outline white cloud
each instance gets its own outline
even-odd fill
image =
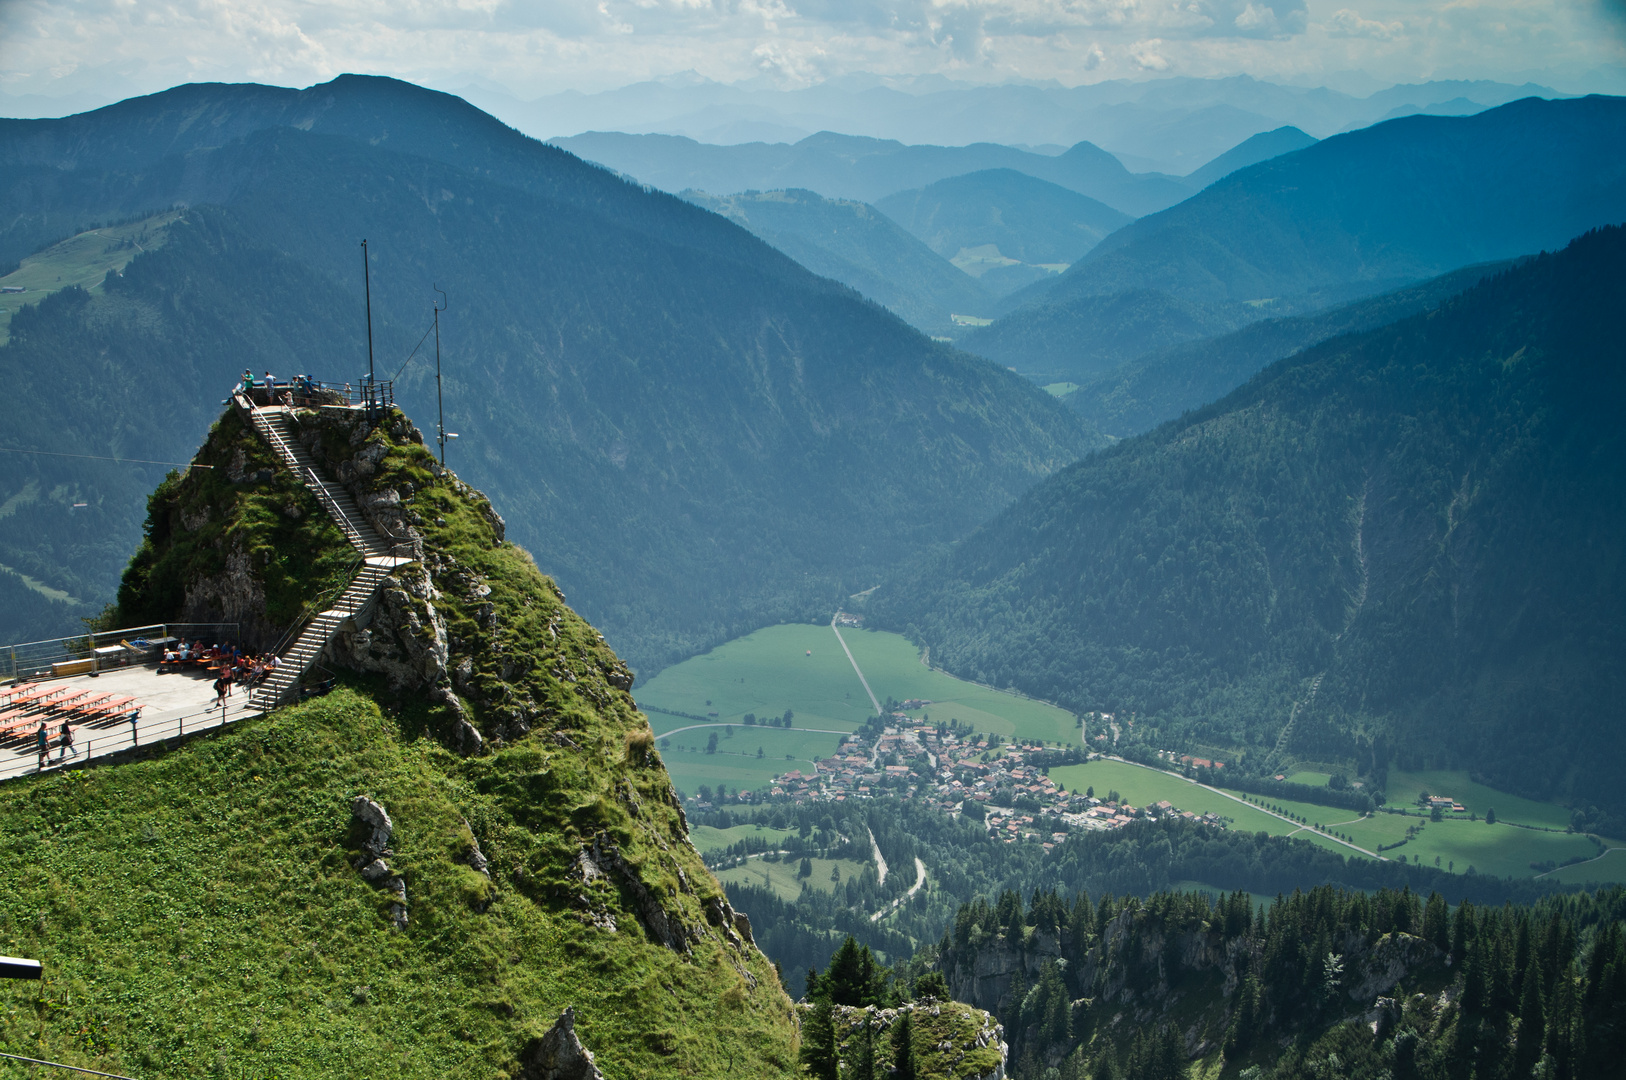
[[[1163,43],[1158,38],[1136,43],[1130,47],[1130,55],[1135,64],[1144,71],[1159,72],[1167,72],[1171,66],[1170,62],[1159,50]]]
[[[1353,0],[1253,0],[153,0],[0,0],[0,89],[9,95],[39,94],[110,100],[187,81],[253,80],[305,86],[350,70],[386,74],[441,88],[502,85],[523,98],[565,89],[602,90],[687,69],[726,83],[765,75],[786,85],[802,85],[854,71],[903,76],[937,73],[983,81],[1056,78],[1063,83],[1173,73],[1315,80],[1320,72],[1365,70],[1382,79],[1411,82],[1434,77],[1526,78],[1531,70],[1606,71],[1626,66],[1621,0],[1532,3],[1515,0]]]
[[[1363,18],[1356,12],[1350,9],[1340,9],[1334,13],[1328,22],[1328,32],[1330,36],[1344,38],[1366,38],[1382,41],[1388,41],[1400,36],[1404,29],[1403,23],[1397,20],[1388,23]]]

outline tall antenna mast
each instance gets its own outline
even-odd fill
[[[444,415],[441,376],[440,343],[438,324],[438,315],[450,305],[445,291],[439,290],[438,285],[433,288],[441,294],[444,304],[434,307],[434,329],[436,345],[436,362],[437,408],[438,414],[437,433],[440,455],[440,463],[444,467],[445,463],[444,452],[447,439],[444,423]]]
[[[370,387],[374,382],[373,334],[372,329],[370,299],[370,271],[367,240],[363,239],[361,244],[364,261],[364,285],[366,301],[366,311],[369,369],[368,382]]]

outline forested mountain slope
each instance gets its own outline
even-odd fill
[[[980,315],[991,309],[992,301],[980,284],[875,207],[854,201],[829,199],[801,188],[786,191],[748,192],[725,196],[685,190],[682,197],[736,222],[815,273],[850,286],[924,332],[945,336],[953,329],[952,314]]]
[[[1273,1080],[1319,1077],[1428,1079],[1543,1077],[1598,1080],[1616,1075],[1626,1043],[1626,946],[1620,930],[1626,895],[1619,887],[1513,907],[1450,906],[1441,895],[1383,889],[1367,893],[1324,886],[1255,906],[1247,894],[1159,892],[1144,899],[1035,890],[1028,905],[1013,891],[962,906],[936,962],[956,998],[997,1010],[1012,1046],[1014,1080],[1165,1079],[1223,1074]]]
[[[1319,760],[1346,759],[1380,770],[1389,759],[1459,763],[1503,788],[1626,812],[1618,777],[1626,761],[1621,654],[1626,645],[1626,584],[1619,555],[1626,547],[1626,463],[1617,406],[1626,376],[1619,362],[1618,313],[1626,307],[1626,231],[1610,227],[1489,280],[1431,312],[1364,335],[1335,339],[1272,366],[1220,402],[1084,460],[1037,487],[964,543],[872,599],[877,618],[913,633],[947,669],[1087,709],[1136,714],[1133,736],[1157,746],[1204,740],[1261,764],[1296,713],[1284,748]]]
[[[1525,99],[1469,117],[1411,116],[1338,136],[1232,173],[1171,209],[1142,218],[1105,239],[1061,277],[1008,300],[1024,304],[964,343],[973,351],[1023,371],[1090,373],[1111,366],[1114,351],[1094,344],[1142,339],[1141,353],[1210,333],[1188,326],[1183,305],[1201,305],[1236,327],[1259,319],[1307,313],[1471,265],[1556,248],[1587,229],[1626,220],[1626,98],[1594,96],[1560,101]],[[1146,290],[1169,295],[1170,318],[1149,318],[1144,303],[1110,327],[1099,319],[1104,297]]]
[[[1501,263],[1458,270],[1420,284],[1309,315],[1266,320],[1219,337],[1181,343],[1144,355],[1107,371],[1064,396],[1063,400],[1104,434],[1114,437],[1132,436],[1224,396],[1266,365],[1304,348],[1339,335],[1373,329],[1429,309],[1510,264]]]
[[[377,367],[420,416],[433,409],[434,375],[426,353],[401,366],[425,332],[437,282],[454,305],[442,319],[447,425],[462,435],[452,462],[504,503],[512,528],[635,665],[645,670],[752,627],[825,606],[930,541],[971,526],[1089,445],[1075,416],[1017,376],[935,344],[850,290],[813,275],[732,223],[673,197],[646,190],[509,130],[459,100],[384,79],[346,77],[307,91],[196,85],[60,121],[10,122],[0,129],[0,153],[17,213],[0,246],[14,258],[50,235],[181,201],[194,205],[160,250],[139,255],[96,296],[64,292],[18,315],[1,355],[18,421],[5,434],[14,446],[183,461],[225,389],[245,366],[354,382],[366,369],[359,238],[370,238]],[[31,483],[95,514],[49,548],[16,516],[0,520],[0,560],[45,568],[57,563],[109,590],[117,561],[71,545],[130,546],[138,532],[144,483],[129,467],[39,458],[10,475],[0,501]]]

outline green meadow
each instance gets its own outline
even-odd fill
[[[679,790],[691,795],[702,785],[755,790],[779,773],[809,766],[835,752],[841,734],[855,730],[874,714],[873,706],[830,625],[786,624],[762,629],[663,670],[633,691],[659,739],[671,737],[661,753]],[[956,719],[978,731],[1052,743],[1078,740],[1077,720],[1070,713],[1051,705],[966,682],[925,666],[911,643],[900,635],[844,628],[842,634],[878,699],[927,699],[933,704],[912,712],[936,720]],[[793,728],[745,726],[743,716],[780,717],[788,709],[793,712]],[[704,748],[712,731],[719,735],[718,752],[707,755]]]
[[[784,901],[793,902],[800,896],[803,880],[812,888],[829,893],[839,883],[832,879],[832,870],[839,871],[841,882],[845,882],[850,876],[862,873],[870,864],[849,860],[810,859],[813,868],[811,875],[804,879],[797,876],[800,864],[799,858],[772,863],[764,859],[752,858],[743,865],[718,872],[716,876],[725,886],[747,884],[770,889]]]
[[[167,226],[179,216],[179,212],[171,211],[141,221],[83,232],[22,260],[18,269],[0,278],[0,287],[25,288],[23,293],[0,293],[0,345],[9,340],[9,327],[12,316],[26,304],[37,304],[48,295],[72,286],[97,292],[109,271],[120,271],[139,253],[162,246],[167,236]]]
[[[757,839],[776,844],[795,834],[792,830],[781,830],[758,824],[743,824],[724,829],[703,825],[692,828],[690,832],[690,840],[703,855],[732,845],[746,839]]]
[[[670,745],[659,752],[679,790],[692,796],[702,784],[714,788],[721,783],[731,790],[756,791],[775,776],[793,770],[812,772],[815,758],[825,758],[836,752],[839,735],[795,730],[736,726],[734,738],[728,738],[724,727],[703,727],[670,736]],[[672,730],[672,726],[693,724],[651,712],[650,717],[657,733]],[[704,751],[708,736],[715,731],[719,735],[718,750],[710,755]],[[666,740],[658,735],[657,746]]]
[[[842,629],[842,635],[874,691],[883,702],[889,697],[902,701],[916,698],[932,702],[928,707],[909,711],[916,717],[924,715],[935,721],[959,720],[962,725],[970,723],[976,730],[1018,739],[1078,745],[1080,741],[1078,718],[1055,705],[965,681],[924,665],[917,649],[902,635],[866,630]]]
[[[1483,818],[1488,809],[1494,809],[1499,821],[1563,830],[1569,826],[1570,812],[1557,804],[1540,802],[1508,794],[1470,780],[1466,771],[1429,771],[1407,772],[1391,770],[1388,776],[1387,802],[1392,807],[1415,807],[1422,792],[1453,797],[1470,811]]]
[[[1569,884],[1609,883],[1626,885],[1626,847],[1610,847],[1600,856],[1587,862],[1561,868],[1544,877]]]

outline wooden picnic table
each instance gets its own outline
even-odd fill
[[[42,714],[32,714],[6,721],[4,717],[13,714],[0,714],[0,738],[19,737],[19,733],[26,729],[32,728],[48,719]]]
[[[64,694],[49,702],[49,708],[53,710],[64,709],[73,703],[90,696],[92,692],[88,688]]]
[[[39,683],[32,685],[21,694],[13,696],[11,704],[15,705],[31,704],[38,706],[43,704],[52,698],[68,692],[70,688],[66,683],[59,684]]]
[[[112,700],[116,695],[111,692],[104,692],[67,707],[64,711],[71,714],[83,715],[99,711],[101,706]]]

